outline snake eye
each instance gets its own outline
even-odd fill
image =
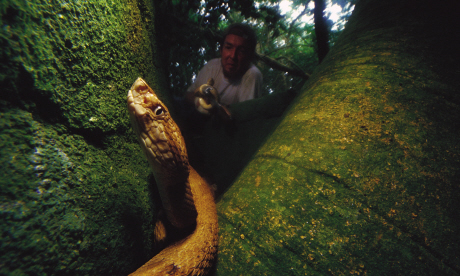
[[[165,111],[161,106],[157,106],[154,111],[155,115],[157,115],[157,116],[161,115],[165,113]]]

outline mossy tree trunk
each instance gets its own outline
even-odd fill
[[[458,77],[460,60],[458,52],[459,33],[456,27],[458,3],[444,0],[441,4],[430,1],[390,1],[370,0],[358,2],[343,34],[311,77],[279,125],[218,204],[220,232],[218,275],[341,275],[345,274],[394,275],[460,275],[460,183],[460,82]]]
[[[141,76],[160,93],[164,92],[165,82],[157,68],[163,68],[155,58],[158,54],[155,47],[153,18],[154,8],[150,1],[137,0],[119,1],[92,0],[88,1],[10,1],[0,2],[1,27],[0,34],[1,55],[0,78],[0,229],[1,238],[0,275],[124,275],[135,270],[155,253],[152,238],[155,208],[150,189],[152,180],[147,162],[130,127],[126,104],[127,91],[137,77]]]

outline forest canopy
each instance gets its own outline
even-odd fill
[[[296,0],[292,1],[256,0],[233,0],[185,1],[173,0],[159,3],[156,21],[158,36],[166,38],[158,44],[163,54],[163,63],[169,76],[170,89],[175,96],[182,96],[201,67],[209,60],[219,56],[219,38],[224,29],[232,23],[243,22],[253,27],[258,37],[257,54],[254,62],[264,75],[264,85],[263,94],[281,92],[292,88],[299,89],[308,78],[311,73],[324,57],[343,29],[346,21],[354,7],[354,0]],[[331,6],[341,9],[340,16],[332,21],[329,10]]]

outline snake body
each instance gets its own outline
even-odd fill
[[[165,213],[167,218],[173,226],[182,229],[195,226],[193,232],[185,238],[167,247],[130,275],[207,275],[216,261],[218,241],[218,224],[216,208],[212,192],[208,184],[193,168],[189,163],[184,139],[178,127],[171,117],[167,108],[158,98],[154,92],[143,79],[138,78],[134,83],[128,93],[127,101],[133,129],[137,135],[139,142],[147,157],[156,181]]]

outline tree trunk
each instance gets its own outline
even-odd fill
[[[314,3],[315,3],[314,14],[315,31],[317,46],[317,51],[319,62],[320,64],[329,51],[329,32],[328,27],[326,21],[327,20],[324,16],[325,4],[325,0],[315,0]]]
[[[220,232],[218,275],[310,275],[314,274],[423,275],[456,275],[460,273],[460,226],[458,222],[460,206],[459,185],[460,169],[460,82],[458,76],[460,60],[458,53],[459,32],[456,28],[458,5],[455,1],[444,1],[442,5],[428,1],[390,1],[370,0],[358,2],[345,30],[327,57],[312,75],[274,132],[256,154],[218,204]]]
[[[126,275],[139,267],[155,254],[152,238],[153,234],[155,208],[149,187],[151,171],[131,129],[126,106],[127,91],[138,76],[144,77],[159,93],[166,91],[164,78],[158,70],[159,66],[155,49],[152,23],[154,10],[150,1],[88,1],[2,1],[0,11],[2,26],[0,38],[0,84],[0,230],[1,234],[0,275]]]

